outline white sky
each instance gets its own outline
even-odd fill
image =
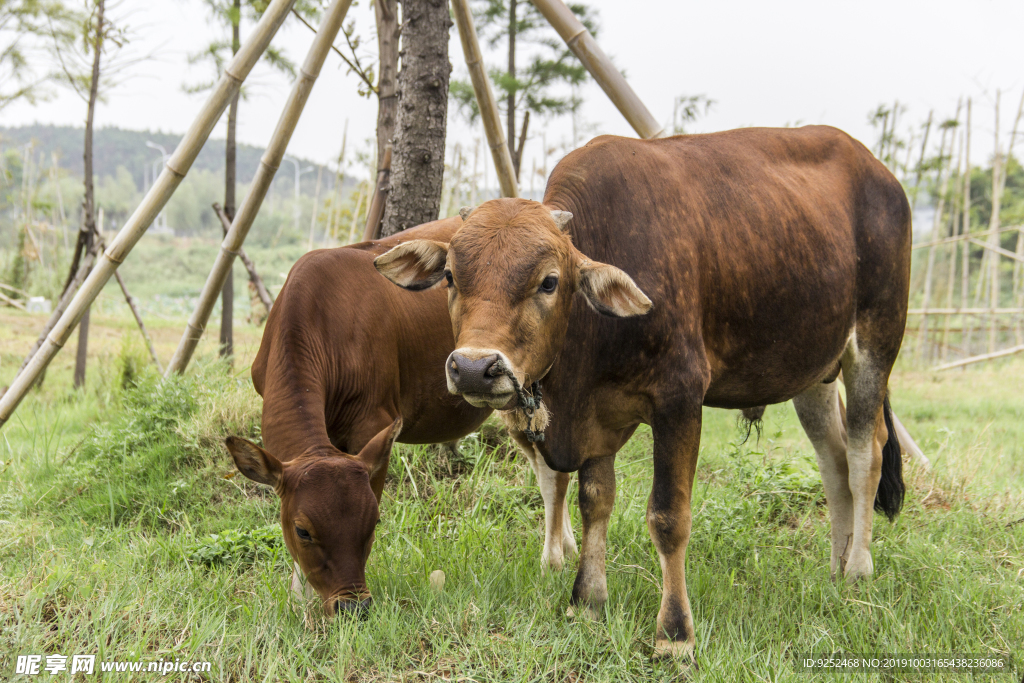
[[[777,126],[798,123],[826,123],[843,129],[870,145],[875,140],[866,115],[880,103],[898,100],[908,108],[899,129],[922,122],[932,106],[943,116],[952,116],[959,95],[972,95],[975,101],[973,155],[975,163],[991,154],[995,89],[1002,88],[1003,145],[1024,86],[1019,48],[1024,6],[1019,0],[974,0],[968,3],[945,0],[830,2],[804,0],[709,2],[590,0],[600,15],[599,43],[615,61],[656,118],[669,123],[676,95],[705,93],[718,103],[696,129],[702,132],[751,125]],[[208,66],[189,67],[185,59],[223,31],[211,24],[201,0],[124,0],[139,37],[135,43],[158,57],[135,68],[135,76],[111,93],[98,112],[96,124],[182,133],[199,110],[203,97],[183,93],[182,84],[208,78]],[[374,135],[376,103],[356,95],[357,80],[332,53],[322,73],[288,152],[325,163],[337,158],[345,119],[349,120],[349,146]],[[290,84],[260,67],[240,112],[239,141],[262,146],[269,139]],[[3,113],[2,124],[46,123],[82,125],[85,105],[72,95],[65,94],[35,107],[19,103]],[[593,83],[584,89],[583,117],[597,132],[632,135],[633,131]],[[530,169],[544,131],[550,147],[571,138],[571,122],[565,117],[545,122],[533,120],[524,169]],[[291,18],[275,41],[296,63],[302,60],[313,34]],[[448,141],[470,144],[481,129],[470,127],[451,109]],[[360,34],[369,38],[373,15],[369,1],[363,0],[349,12]],[[455,76],[467,76],[455,27],[449,47]],[[497,63],[501,55],[491,53],[489,63]]]

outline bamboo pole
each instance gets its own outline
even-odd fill
[[[358,224],[358,218],[366,192],[365,193],[361,186],[356,195],[356,202],[352,212],[352,218],[350,227],[344,244],[351,244],[355,237]]]
[[[323,178],[323,166],[318,164],[318,172],[312,212],[309,236],[308,241],[307,251],[312,251],[314,243],[320,192]]]
[[[153,343],[146,329],[135,299],[129,292],[120,273],[115,271],[114,276],[138,325],[151,357],[161,374],[163,373],[163,369],[155,350]]]
[[[912,210],[916,209],[916,202],[918,197],[926,152],[928,139],[932,123],[934,110],[930,110],[923,135],[923,139],[921,145],[921,153],[917,164],[916,173],[916,177],[913,189]]]
[[[992,210],[989,229],[990,234],[989,241],[993,247],[999,247],[999,237],[998,233],[1000,220],[1002,185],[1000,180],[1002,163],[1000,152],[999,127],[1000,119],[1000,105],[1001,93],[997,88],[995,104],[994,154],[992,169]],[[985,255],[990,266],[989,285],[990,283],[989,304],[994,313],[990,316],[988,342],[988,353],[992,354],[995,350],[997,335],[995,309],[998,305],[999,293],[999,255],[992,250],[986,250]]]
[[[986,242],[972,237],[969,242],[981,247],[985,250],[991,253],[993,258],[998,258],[999,254],[1018,261],[1024,261],[1024,257],[1019,256],[1015,253],[992,244],[991,242]]]
[[[987,230],[974,232],[969,235],[963,234],[961,225],[961,233],[954,236],[940,239],[936,241],[929,241],[912,245],[913,250],[950,243],[965,241],[980,237],[988,237],[991,233]],[[999,233],[1003,233],[1014,232],[1024,230],[1024,224],[1018,226],[1004,227],[999,229]]]
[[[12,286],[0,283],[0,289],[4,289],[20,295],[26,298],[30,295],[25,291]]]
[[[533,0],[534,5],[552,26],[608,96],[641,138],[648,139],[669,136],[670,132],[657,121],[635,93],[620,72],[611,62],[585,27],[561,0]]]
[[[1014,265],[1011,283],[1011,302],[1018,306],[1024,305],[1024,266],[1021,261],[1016,261]],[[1007,165],[1012,155],[1018,132],[1019,123],[1024,112],[1024,91],[1021,98],[1008,146],[1007,159]],[[1018,229],[1016,252],[1017,256],[1024,257],[1024,226]],[[1018,345],[1024,343],[1024,327],[1019,319],[1015,326],[1015,337]],[[1004,169],[1002,176],[1002,187],[1005,188],[1007,173]]]
[[[951,166],[943,178],[932,229],[931,242],[939,240],[939,231],[945,207],[945,200],[952,171]],[[927,310],[930,302],[936,252],[936,247],[932,246],[929,250],[926,268],[922,308]],[[921,320],[917,349],[917,357],[922,359],[926,351],[925,344],[927,340],[927,314]],[[942,177],[943,169],[943,162],[948,131],[944,127],[940,141],[939,158],[940,162],[938,173]],[[960,114],[958,109],[957,118]]]
[[[969,238],[970,232],[970,178],[971,172],[970,151],[972,100],[968,96],[966,105],[964,161],[964,173],[962,179],[962,213],[961,233],[963,237]],[[961,308],[966,308],[969,303],[969,277],[970,255],[969,244],[965,243],[961,251]],[[961,338],[961,344],[965,355],[969,356],[972,330],[969,324]]]
[[[934,367],[932,371],[942,371],[975,363],[994,359],[1024,352],[1024,345],[1019,345],[998,351],[966,358],[957,361]]]
[[[949,258],[946,298],[946,305],[952,307],[954,300],[954,290],[957,271],[957,264],[958,250],[961,245],[957,242],[953,242]],[[951,318],[947,315],[944,319],[944,326],[940,350],[940,362],[946,362],[949,348],[948,342],[950,329]],[[958,147],[957,170],[958,174],[962,173],[964,149],[963,145],[964,131],[960,130],[958,135],[959,141]],[[951,207],[950,211],[952,222],[950,233],[952,238],[958,236],[957,208],[954,203]],[[954,200],[956,193],[954,187]],[[965,243],[964,248],[968,247]]]
[[[262,279],[256,270],[254,262],[248,257],[244,249],[240,248],[238,251],[238,256],[243,263],[249,275],[250,280],[254,285],[261,300],[269,312],[273,304],[273,300]],[[225,231],[229,231],[231,227],[231,223],[223,209],[219,204],[215,202],[212,207],[220,220]]]
[[[317,77],[348,10],[352,0],[334,0],[326,11],[282,113],[247,194],[234,218],[230,229],[224,239],[216,260],[165,375],[184,372],[204,331],[211,311],[230,271],[231,266],[246,237],[285,153],[288,144]]]
[[[907,315],[982,315],[990,313],[993,309],[986,307],[959,308],[955,307],[938,307],[927,309],[909,309]],[[1024,307],[1008,307],[1004,308],[997,308],[993,310],[997,315],[1011,314],[1015,314],[1024,312]]]
[[[387,197],[389,190],[389,179],[393,148],[390,143],[385,146],[384,156],[378,172],[373,194],[367,212],[367,216],[362,241],[371,241],[379,237]]]
[[[490,82],[485,70],[471,11],[466,0],[451,0],[452,8],[484,127],[485,132],[495,165],[502,196],[507,197],[520,197],[519,189],[511,153],[503,132],[498,110]],[[536,6],[543,12],[539,2]]]
[[[7,296],[0,291],[0,302],[5,303],[10,306],[17,308],[23,311],[27,310],[26,306],[20,302]]]

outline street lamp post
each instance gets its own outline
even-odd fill
[[[166,162],[169,157],[166,147],[148,140],[144,143],[147,147],[158,151],[162,154],[159,161],[154,161],[152,167],[152,172],[151,176],[155,181]],[[161,211],[154,222],[156,223],[157,227],[166,229],[167,225],[166,215],[164,211]]]

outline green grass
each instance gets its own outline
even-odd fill
[[[204,362],[183,378],[160,384],[130,343],[103,365],[87,392],[72,392],[59,376],[27,401],[0,434],[0,676],[12,676],[16,654],[98,654],[100,659],[183,659],[212,661],[210,680],[256,681],[638,681],[678,679],[676,664],[651,662],[660,587],[658,563],[643,521],[652,470],[650,431],[643,427],[617,458],[618,495],[609,533],[608,564],[609,600],[603,622],[574,622],[564,616],[576,564],[558,575],[539,571],[543,503],[523,460],[501,438],[469,438],[457,463],[437,448],[400,446],[393,455],[378,534],[367,573],[375,604],[365,622],[324,621],[313,608],[293,603],[287,593],[291,562],[276,533],[278,506],[273,493],[234,474],[220,439],[229,432],[259,439],[259,403],[241,363],[233,372],[220,363]],[[735,413],[707,409],[694,500],[694,528],[686,572],[697,630],[699,681],[817,680],[793,669],[794,652],[1020,654],[1024,631],[1024,526],[1024,473],[1024,395],[1018,388],[1024,364],[1013,361],[945,376],[903,369],[893,377],[893,404],[936,465],[931,475],[910,469],[906,509],[893,525],[876,515],[873,581],[851,586],[829,580],[827,516],[812,452],[789,405],[768,408],[763,436],[742,443]],[[432,593],[426,577],[438,567],[448,574],[444,591]],[[905,676],[895,680],[962,680],[956,675]],[[570,492],[575,528],[580,528],[573,487]],[[1019,681],[1020,672],[986,680]],[[874,673],[856,680],[894,680]]]

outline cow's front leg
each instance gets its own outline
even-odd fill
[[[569,616],[584,615],[599,619],[608,596],[605,563],[608,524],[614,504],[615,490],[614,455],[587,460],[579,471],[579,503],[582,520],[582,538],[578,569],[568,611]]]
[[[513,432],[515,440],[534,471],[544,503],[545,511],[545,539],[541,559],[541,571],[560,571],[563,567],[565,555],[576,554],[576,545],[568,512],[566,496],[569,482],[569,474],[553,471],[546,463],[536,446],[519,433]]]
[[[685,557],[691,529],[691,498],[694,473],[698,456],[701,425],[701,405],[697,403],[654,420],[653,486],[648,505],[647,522],[650,534],[659,556],[663,579],[663,594],[657,618],[655,657],[683,657],[692,659],[695,645],[694,625],[685,580]]]

